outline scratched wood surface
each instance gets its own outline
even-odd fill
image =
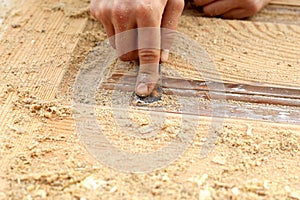
[[[72,117],[66,119],[45,121],[34,118],[28,118],[22,126],[28,134],[19,135],[11,129],[23,118],[19,116],[26,109],[21,107],[19,111],[14,109],[16,102],[22,93],[28,93],[42,100],[48,101],[55,100],[56,94],[61,92],[59,88],[79,39],[78,35],[84,31],[87,22],[87,18],[69,18],[64,12],[60,11],[59,1],[51,1],[54,11],[47,9],[36,0],[30,0],[23,4],[18,5],[17,13],[7,19],[9,25],[1,35],[0,48],[0,91],[1,95],[0,112],[0,142],[6,145],[1,145],[1,151],[0,165],[2,169],[8,169],[9,161],[20,152],[25,152],[37,134],[44,134],[43,127],[47,127],[56,133],[69,137],[74,134],[74,121]],[[294,116],[298,114],[300,83],[300,28],[297,24],[224,20],[203,18],[202,19],[191,16],[188,10],[182,18],[188,19],[186,23],[181,23],[179,30],[192,37],[209,53],[216,64],[227,85],[228,93],[232,93],[230,87],[240,83],[244,87],[248,87],[248,93],[244,94],[243,99],[232,99],[239,101],[257,103],[270,103],[287,106],[290,99],[293,107],[290,111]],[[258,133],[271,129],[300,131],[300,127],[296,123],[290,124],[286,123],[266,123],[259,118],[255,120],[247,119],[246,112],[235,116],[241,120],[228,119],[228,124],[235,124],[242,127],[249,123]],[[204,80],[197,75],[193,75],[193,70],[189,68],[183,68],[179,61],[177,68],[191,75],[188,80],[200,83]],[[174,77],[169,77],[164,83],[166,88],[170,86],[187,96],[186,88],[182,88],[174,83]],[[118,71],[102,86],[107,89],[115,88],[114,78],[123,71]],[[286,1],[274,0],[273,4],[299,5],[299,1]],[[270,100],[262,102],[256,102],[250,96],[255,93]],[[0,182],[0,192],[9,186],[4,180]],[[9,176],[5,171],[0,170],[0,179]],[[256,112],[261,111],[262,107],[256,105]],[[215,33],[215,29],[221,29],[223,32]],[[196,87],[196,92],[206,89]],[[279,102],[271,97],[281,98]],[[192,24],[200,24],[197,28]],[[65,102],[65,105],[70,105],[70,102]],[[133,80],[132,76],[126,80]],[[288,112],[290,107],[285,107]],[[132,89],[132,84],[128,87]],[[247,94],[249,98],[245,98]]]
[[[196,40],[202,48],[208,52],[216,66],[208,65],[201,66],[201,71],[206,75],[206,81],[203,77],[192,64],[187,64],[189,61],[176,55],[172,55],[170,61],[166,65],[162,67],[163,75],[162,85],[165,94],[174,94],[184,96],[196,96],[200,98],[207,99],[207,94],[209,90],[206,86],[224,83],[225,91],[213,91],[217,94],[225,94],[227,100],[231,100],[241,102],[256,103],[251,112],[256,112],[255,109],[259,110],[278,109],[277,114],[273,112],[274,122],[283,122],[276,119],[281,113],[279,106],[291,106],[286,108],[287,113],[291,112],[290,118],[286,118],[287,122],[292,121],[299,124],[298,120],[300,100],[298,94],[300,94],[300,64],[299,60],[300,56],[299,39],[300,26],[279,20],[274,23],[263,21],[269,15],[262,13],[251,21],[224,20],[205,18],[195,18],[190,16],[198,14],[193,11],[187,10],[183,18],[186,19],[181,25],[179,30]],[[122,66],[122,63],[117,63],[114,68],[111,76],[103,83],[102,88],[114,90],[115,88],[131,92],[134,88],[136,70],[128,72],[127,67]],[[177,76],[170,72],[169,68],[176,72],[182,76]],[[265,108],[267,104],[277,106],[277,108]],[[262,120],[266,118],[262,112],[259,118]],[[203,54],[198,56],[201,61],[201,56],[208,56]],[[250,111],[247,107],[243,112]],[[230,109],[233,110],[235,106],[233,104]],[[199,23],[199,27],[194,25]],[[222,81],[218,78],[222,76]]]
[[[54,100],[57,90],[65,71],[73,51],[77,44],[78,38],[75,36],[84,30],[87,19],[83,18],[73,19],[67,16],[62,12],[51,8],[60,4],[57,0],[48,6],[35,0],[30,0],[19,4],[13,11],[14,14],[6,16],[5,23],[4,31],[1,35],[0,46],[0,91],[1,95],[0,112],[0,126],[1,156],[0,162],[1,170],[0,178],[4,177],[5,170],[7,167],[11,158],[24,151],[33,140],[34,135],[34,131],[43,126],[41,121],[37,121],[33,118],[28,120],[23,127],[28,134],[17,137],[7,134],[13,131],[11,127],[14,127],[22,115],[20,112],[25,111],[24,106],[20,111],[13,112],[14,106],[21,93],[27,93],[40,99],[46,101]],[[1,191],[10,186],[6,182],[1,180],[0,184]],[[8,152],[7,145],[8,141],[14,148]]]

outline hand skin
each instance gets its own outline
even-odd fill
[[[184,7],[184,0],[91,0],[91,5],[90,7],[91,13],[96,19],[102,23],[108,36],[110,37],[110,43],[117,51],[121,60],[126,61],[139,59],[139,70],[135,90],[136,94],[142,97],[149,96],[157,84],[159,77],[159,62],[168,60],[168,49],[162,50],[162,41],[167,40],[172,40],[171,34],[162,34],[160,27],[165,28],[168,30],[176,30],[178,25],[179,20]],[[138,28],[137,31],[128,31]],[[147,29],[147,27],[156,27],[152,28]],[[128,49],[134,50],[129,52]]]
[[[252,16],[262,9],[262,8],[268,4],[271,0],[194,0],[194,5],[203,7],[203,9],[204,13],[208,16],[221,16],[222,18],[237,19],[241,19]]]

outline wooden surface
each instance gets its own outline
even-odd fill
[[[15,13],[14,17],[6,19],[9,25],[2,35],[0,51],[0,91],[1,95],[0,114],[0,140],[3,145],[8,138],[5,134],[12,131],[11,127],[14,127],[16,122],[20,117],[18,112],[12,112],[14,105],[18,98],[20,93],[28,92],[31,95],[46,101],[54,100],[58,87],[65,72],[72,53],[77,44],[78,39],[77,35],[83,31],[86,25],[87,19],[83,18],[76,19],[68,17],[62,12],[52,12],[51,8],[47,9],[39,1],[31,0],[19,6]],[[38,122],[33,119],[29,120],[23,126],[24,130],[30,134],[10,140],[11,145],[16,147],[8,155],[2,154],[2,159],[0,159],[0,167],[5,170],[9,163],[9,160],[17,154],[23,151],[32,140],[34,136],[34,130],[38,129],[42,126],[42,122]],[[5,182],[0,181],[0,188],[2,189],[8,186]],[[15,23],[20,28],[12,28]],[[5,146],[1,145],[3,151]],[[4,174],[0,174],[1,179]],[[4,173],[3,169],[0,173]],[[56,23],[49,23],[51,21]]]
[[[272,0],[271,3],[271,4],[282,5],[299,6],[300,6],[300,1],[298,0]]]
[[[201,66],[201,71],[209,79],[208,84],[219,84],[218,76],[220,75],[223,79],[225,91],[216,91],[215,95],[220,94],[225,95],[227,100],[231,100],[239,102],[255,103],[255,104],[246,108],[240,108],[241,113],[231,112],[235,109],[235,105],[229,105],[232,117],[236,117],[246,119],[251,118],[249,113],[258,113],[251,119],[269,120],[275,122],[284,122],[279,120],[281,111],[280,106],[287,106],[284,112],[292,114],[286,117],[286,122],[299,123],[299,111],[300,101],[299,97],[300,91],[300,62],[299,64],[300,52],[299,39],[300,26],[279,21],[275,23],[266,22],[262,19],[272,16],[264,13],[257,17],[261,20],[245,21],[189,18],[193,14],[198,15],[193,12],[188,12],[182,17],[187,20],[178,29],[187,35],[195,38],[209,54],[214,62],[215,61],[217,70],[214,70],[212,65],[205,65]],[[209,95],[206,83],[195,67],[189,64],[181,58],[173,56],[163,69],[163,76],[162,85],[165,94],[174,94],[184,96],[196,96],[200,98],[209,99]],[[121,89],[127,91],[132,91],[134,86],[136,71],[128,72],[127,67],[123,67],[118,63],[111,73],[114,74],[105,81],[101,87],[107,89]],[[177,77],[164,68],[169,68],[176,71],[183,77]],[[267,110],[274,110],[273,119],[266,117]],[[276,107],[269,107],[265,104],[272,105]],[[189,87],[184,84],[187,80]],[[196,27],[195,24],[201,24]]]
[[[0,56],[1,54],[1,66],[0,73],[2,94],[7,90],[7,85],[26,91],[31,91],[31,94],[36,96],[44,100],[53,100],[68,64],[72,52],[76,46],[78,39],[75,34],[82,32],[86,24],[86,18],[70,18],[65,16],[63,12],[50,12],[45,9],[42,9],[32,0],[21,6],[17,18],[13,18],[10,24],[20,24],[22,27],[22,31],[17,28],[8,27],[1,41]],[[231,33],[223,36],[225,43],[217,44],[211,48],[207,48],[212,57],[219,65],[225,79],[230,82],[236,83],[258,81],[255,76],[251,77],[244,77],[240,74],[230,74],[226,73],[229,67],[238,67],[242,70],[255,72],[255,74],[263,72],[268,74],[274,73],[270,76],[262,78],[259,80],[271,86],[279,86],[292,87],[296,92],[300,82],[299,68],[300,48],[298,44],[299,39],[300,27],[295,25],[263,23],[256,23],[240,21],[234,21],[216,20],[217,26],[221,26]],[[13,123],[14,117],[10,111],[16,92],[9,92],[3,104],[1,104],[0,119],[0,128],[1,132],[5,132],[8,128],[7,124]],[[209,36],[214,30],[199,30],[198,34],[204,38],[208,38],[207,42],[204,46],[214,44],[215,40],[213,35]],[[283,54],[286,61],[284,66],[279,65],[279,70],[273,71],[275,65],[283,60]],[[273,3],[278,3],[297,4],[298,1],[273,1]],[[31,35],[31,31],[40,32],[39,36],[34,39]],[[246,55],[242,51],[246,48],[251,49]],[[52,24],[46,23],[50,19],[57,23]],[[252,38],[248,38],[247,32],[252,32]],[[29,122],[27,125],[30,131],[33,128]],[[291,79],[280,79],[291,75]],[[249,43],[242,42],[247,38]],[[37,72],[35,66],[40,66]],[[23,143],[17,139],[16,143]],[[47,48],[48,45],[55,48]]]
[[[222,83],[176,79],[167,77],[163,77],[162,84],[163,93],[167,95],[176,95],[186,97],[196,97],[200,99],[209,100],[213,99],[216,100],[226,98],[226,99],[238,102],[252,103],[254,104],[245,107],[242,105],[236,105],[228,102],[226,106],[226,114],[220,111],[218,117],[249,119],[275,122],[280,123],[300,124],[299,114],[300,116],[300,90],[296,89],[278,88],[238,84],[234,84],[224,83],[224,90],[220,90]],[[113,74],[112,77],[101,85],[101,89],[114,90],[133,91],[135,86],[135,76],[131,76],[122,74]],[[211,111],[206,109],[205,103],[200,103],[199,108],[201,109],[200,114],[206,116],[211,116]],[[270,110],[272,110],[272,117],[266,119],[266,114]],[[185,112],[184,114],[197,115],[191,111],[189,112]],[[216,86],[216,89],[210,89],[212,85]],[[281,113],[286,112],[284,119]],[[284,109],[284,106],[289,106],[289,109]],[[220,105],[220,110],[223,110]],[[152,107],[151,110],[155,110]]]
[[[12,18],[8,18],[7,27],[1,36],[0,49],[0,142],[6,145],[1,148],[1,153],[0,165],[2,169],[8,169],[9,161],[19,153],[25,151],[32,142],[36,134],[44,135],[43,127],[49,127],[57,133],[70,137],[74,134],[74,122],[72,117],[61,120],[51,120],[45,121],[34,118],[22,116],[27,108],[21,107],[15,109],[16,105],[22,94],[28,94],[44,101],[50,101],[55,100],[56,95],[62,93],[59,89],[63,78],[69,66],[72,55],[77,46],[81,34],[86,27],[87,18],[80,18],[69,17],[54,4],[54,11],[46,8],[39,1],[31,0],[19,6]],[[198,19],[186,15],[182,18],[190,18],[189,22],[200,23],[199,29],[195,29],[189,23],[181,25],[180,31],[193,32],[195,40],[199,41],[212,57],[226,82],[228,91],[220,91],[235,94],[231,87],[240,84],[248,88],[243,97],[243,102],[281,104],[296,117],[299,112],[299,107],[291,108],[287,106],[299,106],[300,76],[300,26],[283,23],[278,23],[222,20],[218,19]],[[262,127],[267,126],[284,130],[288,129],[300,131],[299,120],[295,123],[266,123],[263,119],[256,121],[247,118],[247,112],[236,116],[240,120],[228,119],[228,124],[236,124],[242,126],[250,123],[253,127],[258,126]],[[12,127],[18,126],[18,120],[24,121],[24,117],[26,122],[21,125],[27,134],[17,135]],[[187,96],[186,92],[187,88],[179,88],[177,84],[166,83],[174,81],[174,76],[165,81],[165,87],[171,86],[175,89],[179,89]],[[272,4],[300,5],[299,1],[295,0],[280,1],[274,0]],[[8,186],[1,178],[5,176],[4,171],[0,171],[0,191]],[[250,96],[258,93],[260,97],[267,97],[268,101],[258,102]],[[190,81],[200,82],[202,78],[195,75],[190,70]],[[113,82],[106,82],[105,89],[113,89]],[[213,32],[218,28],[227,33],[218,35]],[[22,28],[14,28],[10,25],[20,25]],[[264,107],[256,106],[257,112]],[[14,148],[7,150],[7,144]],[[64,105],[70,105],[70,102],[63,102]],[[114,73],[112,80],[118,75]],[[256,129],[262,132],[266,129]],[[204,89],[198,88],[196,92]],[[281,101],[276,101],[277,96]],[[241,101],[233,97],[233,100]],[[55,1],[58,5],[60,1]],[[132,75],[129,80],[133,80]],[[280,92],[283,87],[284,92]],[[180,64],[176,67],[180,68]],[[263,112],[267,112],[266,108]]]

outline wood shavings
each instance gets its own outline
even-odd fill
[[[226,157],[222,156],[215,156],[212,161],[214,163],[221,165],[225,165],[226,163]]]

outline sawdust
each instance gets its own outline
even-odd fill
[[[298,34],[299,26],[283,26],[280,23],[275,25],[271,23],[260,24],[259,22],[240,21],[234,20],[225,21],[221,19],[205,18],[199,18],[197,12],[193,10],[187,10],[183,16],[179,27],[179,31],[195,39],[212,57],[217,66],[218,71],[222,76],[223,80],[227,82],[242,83],[249,83],[258,84],[262,82],[266,84],[290,87],[297,87],[300,83],[298,77],[295,76],[291,77],[290,74],[297,74],[300,66],[299,55],[293,53],[289,54],[290,48],[299,48],[291,44],[298,43]],[[194,80],[198,78],[197,73],[191,76]],[[264,51],[259,52],[262,48]],[[274,29],[274,26],[279,28]],[[287,42],[288,44],[283,44]],[[292,82],[288,80],[293,80]]]
[[[148,152],[155,151],[167,145],[174,140],[182,127],[180,126],[181,122],[180,116],[175,117],[170,116],[166,116],[162,120],[164,122],[158,122],[154,119],[152,117],[160,117],[156,115],[151,116],[151,113],[144,114],[145,112],[133,109],[128,111],[119,111],[124,118],[121,118],[117,111],[111,111],[107,109],[98,109],[99,116],[98,119],[103,128],[103,132],[112,144],[125,151],[137,153],[144,153]],[[124,143],[128,144],[125,147]]]
[[[299,175],[300,137],[298,126],[274,124],[252,121],[239,121],[229,120],[224,123],[224,129],[213,152],[206,159],[199,159],[199,151],[207,139],[206,133],[209,128],[209,119],[201,118],[195,140],[191,147],[175,162],[164,168],[148,174],[124,174],[109,168],[91,157],[77,137],[74,132],[70,103],[75,77],[88,51],[100,41],[106,38],[102,27],[90,18],[85,32],[79,36],[81,39],[68,66],[64,65],[67,71],[60,87],[60,93],[53,101],[43,101],[38,97],[16,84],[22,74],[38,74],[39,67],[28,69],[24,63],[24,71],[11,70],[15,75],[14,79],[1,90],[0,104],[4,105],[9,97],[14,94],[13,103],[9,109],[16,117],[13,122],[13,126],[8,126],[1,134],[0,158],[7,160],[2,178],[8,183],[6,188],[0,188],[0,199],[157,199],[300,199]],[[105,124],[104,128],[106,136],[119,148],[129,152],[145,152],[154,151],[166,145],[175,138],[180,128],[181,115],[167,115],[165,120],[155,137],[146,139],[135,138],[114,128],[116,124],[115,111],[108,109],[118,104],[117,98],[113,101],[113,97],[131,95],[131,92],[114,93],[110,90],[98,89],[96,96],[96,108],[99,123]],[[220,20],[194,18],[199,14],[192,11],[187,11],[182,20],[180,29],[203,44],[213,56],[217,45],[222,44],[223,30],[215,28],[222,25]],[[67,15],[74,18],[87,17],[87,8],[88,1],[70,1],[45,1],[43,7],[51,12],[63,12]],[[154,127],[149,126],[152,121],[149,112],[129,108],[127,112],[131,123],[146,133]],[[157,110],[161,108],[168,112],[180,112],[182,108],[176,96],[164,95],[162,101],[153,106]],[[215,60],[221,69],[228,67],[228,63],[216,56]],[[181,68],[182,64],[177,58],[172,57],[171,65]],[[41,123],[42,125],[33,129],[24,128],[27,123]],[[13,140],[18,140],[23,143],[14,144]],[[294,63],[292,58],[293,67],[298,69],[298,65]],[[241,71],[234,67],[230,72]],[[225,46],[223,51],[228,51],[229,46]],[[7,159],[10,155],[14,155],[12,159]],[[255,80],[263,79],[261,75]],[[190,77],[194,74],[185,74]],[[196,14],[190,17],[190,13]],[[200,30],[194,32],[189,30]]]
[[[300,8],[295,6],[286,6],[284,7],[276,5],[270,5],[261,11],[260,14],[255,16],[250,19],[253,21],[259,21],[277,23],[281,23],[294,24],[299,25],[300,23],[299,17],[298,17],[300,10]]]
[[[95,97],[97,102],[97,105],[104,106],[112,107],[115,105],[113,104],[118,105],[118,101],[117,103],[118,98],[123,96],[127,96],[129,100],[131,100],[131,96],[133,92],[116,91],[115,90],[113,95],[111,90],[109,90],[99,89],[98,92]],[[157,109],[158,110],[162,109],[167,112],[180,112],[182,109],[182,104],[178,101],[178,97],[175,95],[169,95],[163,94],[162,97],[161,101],[157,101],[148,105],[147,103],[146,107],[152,107]],[[192,102],[199,99],[196,98],[192,99],[188,98],[184,98],[187,100],[191,102]],[[130,101],[127,103],[131,103]]]
[[[89,7],[90,1],[88,0],[81,1],[65,0],[61,0],[58,2],[50,3],[47,1],[43,2],[43,6],[45,10],[54,11],[59,11],[64,12],[66,16],[74,18],[90,18]]]
[[[81,65],[81,64],[85,59],[90,50],[94,47],[100,42],[107,38],[105,34],[104,29],[99,23],[97,23],[93,20],[89,20],[86,29],[83,33],[79,35],[79,41],[77,47],[72,54],[73,54],[72,58],[65,73],[59,89],[61,92],[58,94],[60,98],[64,98],[66,101],[70,101],[72,99],[73,87],[75,83],[76,79],[76,73],[77,75]]]
[[[18,109],[26,109],[33,116],[51,119],[58,119],[62,120],[63,118],[70,117],[72,113],[72,109],[71,106],[63,105],[59,100],[49,101],[44,101],[40,100],[36,97],[31,95],[29,91],[18,91],[18,99],[14,99],[16,100],[13,102],[13,110]],[[12,89],[8,89],[9,92]]]

